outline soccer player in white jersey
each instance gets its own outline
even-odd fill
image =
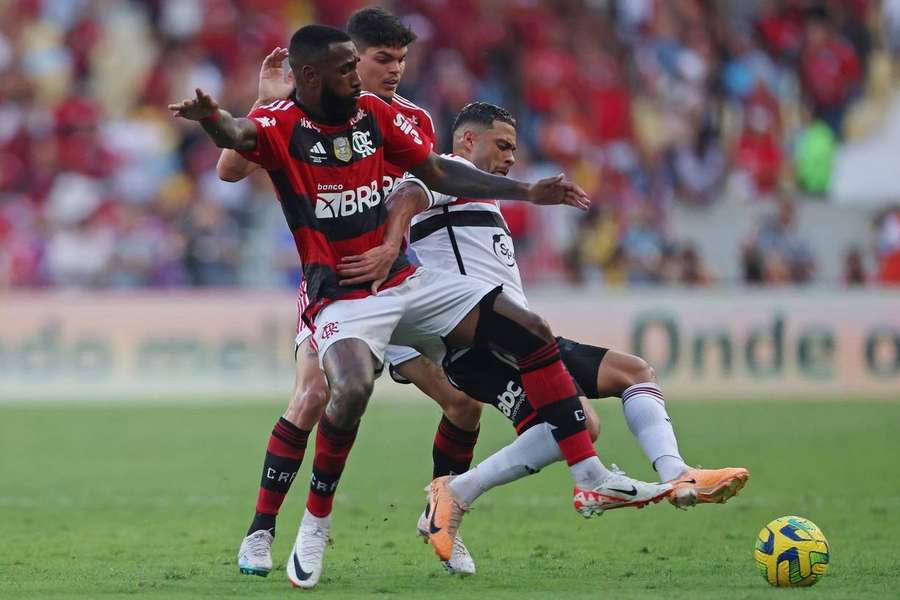
[[[472,348],[447,357],[444,366],[451,380],[474,398],[493,405],[513,420],[521,437],[462,476],[446,476],[435,479],[431,487],[430,507],[438,506],[426,521],[435,551],[445,561],[450,555],[456,531],[464,511],[485,491],[533,473],[562,458],[548,424],[541,422],[524,397],[516,369],[489,349]],[[642,358],[557,337],[563,360],[584,394],[591,398],[620,396],[627,424],[663,481],[673,484],[670,501],[679,508],[701,503],[723,503],[738,492],[750,475],[744,468],[700,469],[690,468],[682,459],[661,391],[650,366]],[[387,243],[399,246],[398,237],[410,223],[410,244],[422,264],[430,268],[454,271],[492,283],[502,284],[504,292],[527,307],[510,234],[496,201],[457,198],[433,192],[411,175],[396,187],[389,200],[392,205]],[[494,174],[506,176],[515,162],[516,140],[515,119],[502,108],[479,101],[463,108],[453,124],[453,158]]]

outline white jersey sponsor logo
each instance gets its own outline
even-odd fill
[[[276,121],[275,118],[266,116],[253,118],[258,122],[265,128],[276,125]]]
[[[352,142],[353,150],[363,158],[365,158],[374,154],[376,150],[371,139],[371,132],[367,131],[354,131],[352,134]]]
[[[373,181],[367,186],[361,186],[357,188],[331,193],[318,193],[315,210],[315,217],[323,219],[327,219],[351,216],[378,205],[381,200],[381,193],[377,186],[377,182]]]
[[[417,145],[422,145],[423,143],[418,130],[405,116],[398,112],[395,116],[394,123],[402,132],[410,136]]]

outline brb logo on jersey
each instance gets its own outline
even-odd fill
[[[315,217],[322,219],[328,219],[351,216],[377,206],[381,200],[381,192],[378,187],[377,182],[373,180],[368,186],[361,186],[355,189],[344,190],[341,184],[320,184],[315,209]]]
[[[493,250],[495,254],[506,266],[511,267],[515,266],[515,257],[511,238],[506,233],[498,233],[493,235]]]

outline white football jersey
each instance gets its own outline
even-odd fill
[[[425,184],[408,173],[404,181],[412,181],[425,189],[429,197],[429,208],[412,219],[409,241],[416,258],[424,267],[451,271],[474,277],[491,284],[502,284],[505,292],[515,301],[526,307],[528,306],[515,256],[515,251],[508,226],[495,200],[457,198],[429,190]],[[474,166],[469,160],[456,155],[445,153],[444,157]]]

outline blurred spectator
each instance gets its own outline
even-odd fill
[[[865,267],[863,255],[860,248],[854,246],[848,250],[845,256],[843,275],[844,284],[849,287],[859,287],[864,286],[868,283],[868,278]]]
[[[705,204],[713,200],[725,175],[726,159],[718,132],[708,118],[704,118],[698,129],[695,140],[682,140],[675,144],[672,157],[672,165],[676,183],[681,199],[693,204]]]
[[[878,282],[884,285],[900,285],[900,207],[896,207],[882,215],[877,221],[877,256],[879,265]]]
[[[805,27],[803,43],[800,58],[800,74],[806,92],[810,97],[815,116],[829,125],[839,138],[842,133],[843,118],[849,101],[861,78],[861,67],[854,48],[836,32],[834,26],[823,9],[815,9],[810,11]]]
[[[746,283],[756,284],[761,283],[778,285],[791,283],[802,284],[810,282],[815,271],[815,263],[809,242],[797,229],[795,208],[791,198],[783,196],[780,200],[776,215],[766,218],[755,234],[746,244],[743,257]]]
[[[733,167],[736,174],[744,175],[750,187],[749,196],[768,196],[775,192],[781,180],[781,175],[784,165],[781,141],[776,132],[774,116],[761,105],[754,105],[748,112],[744,129],[737,142],[733,154]]]
[[[636,285],[657,284],[663,282],[663,271],[669,246],[653,205],[646,203],[639,206],[622,236],[621,244],[627,269],[629,284]]]
[[[716,279],[713,276],[702,262],[695,246],[689,242],[681,246],[676,255],[676,266],[674,282],[678,284],[690,287],[704,287],[712,285]]]

